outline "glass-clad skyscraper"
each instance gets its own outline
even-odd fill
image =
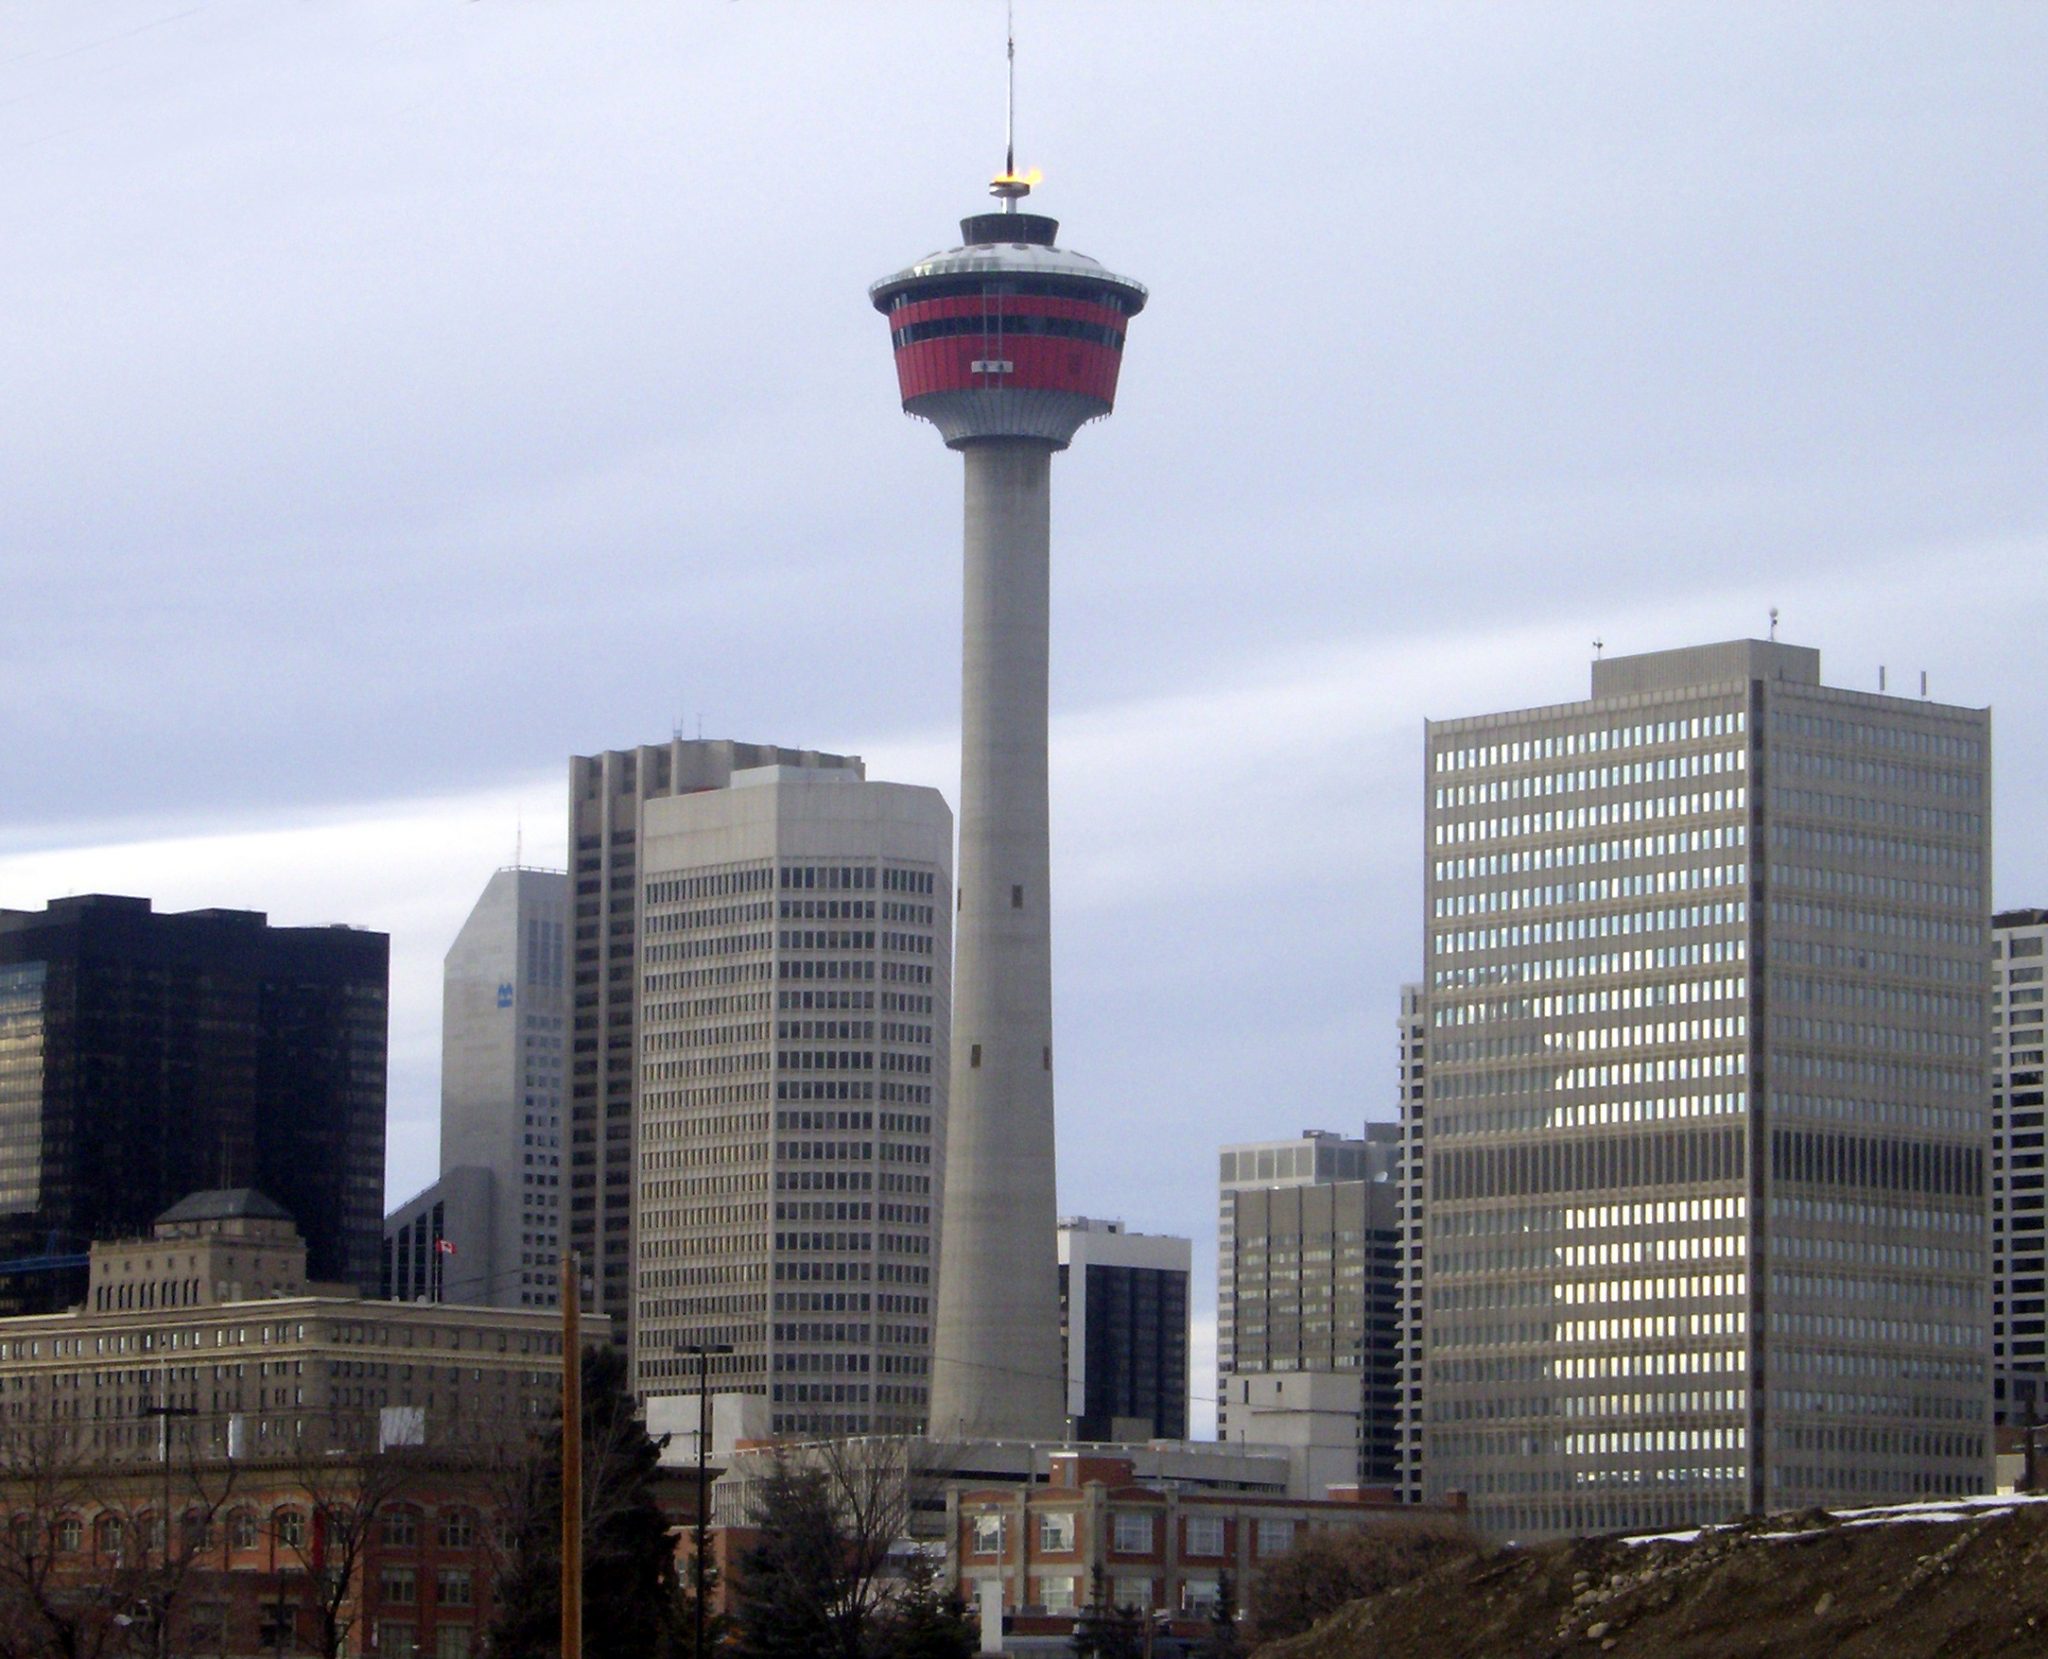
[[[1747,640],[1595,663],[1590,701],[1429,724],[1427,761],[1425,1262],[1422,1285],[1425,1495],[1464,1490],[1483,1529],[1511,1537],[1699,1523],[1740,1511],[1972,1492],[1988,1477],[1986,1242],[1989,717],[1987,712],[1823,687],[1814,650]]]
[[[307,1242],[310,1274],[375,1295],[379,1287],[386,1088],[388,937],[348,926],[279,928],[254,911],[211,910],[158,914],[146,898],[84,895],[53,900],[41,911],[0,910],[0,1312],[53,1311],[83,1299],[90,1241],[146,1235],[159,1213],[196,1190],[255,1186],[289,1213]]]

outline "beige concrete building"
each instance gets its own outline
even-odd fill
[[[641,814],[646,802],[726,787],[735,770],[773,765],[863,772],[859,758],[724,740],[677,739],[665,743],[571,759],[569,806],[571,960],[567,1202],[559,1209],[561,1246],[579,1253],[592,1304],[611,1319],[615,1340],[630,1347],[638,1001],[634,962],[639,923]]]
[[[1482,1530],[1512,1537],[1691,1524],[1745,1511],[1974,1493],[1990,1482],[1986,1203],[1989,719],[1985,711],[1822,686],[1817,652],[1776,642],[1743,641],[1595,663],[1591,700],[1428,725],[1424,1493],[1467,1492]]]
[[[951,813],[934,789],[864,781],[853,768],[772,764],[732,772],[726,785],[644,802],[640,810],[638,1204],[634,1235],[634,1385],[645,1396],[695,1392],[694,1346],[729,1348],[709,1361],[714,1388],[766,1396],[774,1434],[842,1435],[919,1430],[928,1410],[949,1033]]]
[[[1314,1130],[1291,1142],[1254,1143],[1224,1149],[1220,1162],[1218,1435],[1227,1442],[1286,1446],[1311,1453],[1313,1495],[1338,1482],[1391,1491],[1395,1488],[1399,1391],[1399,1126],[1370,1123],[1361,1141]]]
[[[540,1311],[362,1300],[351,1288],[307,1282],[305,1245],[281,1207],[248,1188],[195,1194],[163,1213],[148,1238],[93,1244],[87,1304],[64,1313],[0,1319],[0,1429],[50,1426],[66,1432],[80,1456],[107,1462],[160,1459],[167,1420],[179,1455],[273,1457],[307,1446],[361,1448],[382,1443],[448,1444],[501,1438],[509,1427],[540,1426],[559,1411],[561,1347],[557,1317]],[[600,1316],[585,1327],[594,1340],[607,1334]]]

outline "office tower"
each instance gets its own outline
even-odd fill
[[[0,911],[0,1257],[0,1308],[13,1313],[62,1308],[83,1295],[89,1242],[145,1233],[158,1213],[193,1190],[256,1185],[287,1210],[307,1240],[310,1276],[377,1294],[385,1121],[388,938],[349,927],[272,928],[261,913],[217,909],[156,915],[147,899],[92,895],[54,900],[42,911]]]
[[[691,1392],[698,1376],[689,1348],[731,1348],[708,1361],[716,1390],[766,1395],[776,1435],[907,1433],[923,1429],[929,1398],[938,1190],[945,1145],[952,817],[936,790],[863,780],[855,768],[773,764],[731,772],[726,786],[644,801],[640,814],[638,1211],[634,1236],[634,1384],[643,1395]]]
[[[641,813],[647,801],[726,786],[734,771],[775,764],[849,769],[859,775],[859,759],[764,745],[676,738],[665,744],[571,758],[568,836],[573,864],[570,1088],[564,1246],[579,1253],[594,1306],[610,1318],[614,1342],[630,1344],[632,1224],[635,1180],[636,992],[634,972],[640,885],[636,869]]]
[[[1007,171],[991,187],[1006,209],[962,221],[962,246],[927,258],[872,285],[871,302],[888,316],[904,410],[934,423],[965,464],[963,703],[953,1072],[932,1419],[935,1434],[1053,1438],[1064,1422],[1058,1351],[1047,761],[1050,460],[1085,422],[1111,413],[1127,322],[1147,300],[1143,287],[1055,244],[1056,220],[1015,210],[1028,185]]]
[[[1412,983],[1401,986],[1397,1035],[1397,1095],[1400,1150],[1397,1176],[1400,1238],[1398,1272],[1399,1360],[1399,1399],[1397,1411],[1397,1482],[1400,1501],[1414,1504],[1422,1499],[1422,1444],[1424,1405],[1422,1294],[1424,1238],[1423,1223],[1423,1185],[1426,1091],[1427,1007],[1423,985]]]
[[[443,1170],[439,1178],[383,1218],[382,1299],[460,1305],[559,1306],[559,1294],[543,1299],[532,1293],[524,1305],[518,1301],[520,1269],[512,1270],[513,1301],[490,1295],[498,1281],[491,1268],[496,1180],[492,1169],[469,1165]]]
[[[495,871],[444,959],[442,1049],[441,1172],[477,1167],[490,1173],[490,1226],[486,1238],[454,1237],[455,1253],[443,1266],[443,1299],[511,1307],[557,1305],[559,1231],[565,1166],[563,1113],[568,1048],[566,954],[570,878],[561,871],[514,867]]]
[[[1189,1289],[1192,1245],[1186,1238],[1128,1233],[1120,1222],[1068,1217],[1059,1222],[1057,1255],[1069,1438],[1082,1441],[1185,1440],[1188,1436]]]
[[[1513,1538],[1718,1521],[1731,1513],[1974,1492],[1988,1479],[1985,972],[1987,957],[1989,720],[1986,712],[1822,686],[1817,651],[1774,642],[1743,641],[1595,662],[1590,700],[1427,726],[1426,1494],[1466,1490],[1478,1526]]]
[[[1307,1131],[1294,1140],[1237,1145],[1223,1150],[1220,1161],[1218,1305],[1218,1431],[1223,1440],[1308,1446],[1337,1455],[1319,1460],[1320,1481],[1339,1479],[1394,1486],[1399,1398],[1399,1128],[1393,1124],[1371,1124],[1356,1142],[1326,1131]]]
[[[1998,912],[1993,921],[1992,1175],[1991,1180],[1993,1365],[1996,1421],[2016,1425],[2048,1415],[2048,1336],[2044,1336],[2044,1255],[2048,1255],[2048,1225],[2043,1212],[2043,970],[2048,934],[2048,909]]]

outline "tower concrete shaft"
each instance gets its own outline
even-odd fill
[[[1011,437],[965,444],[965,547],[959,874],[951,1109],[935,1332],[931,1427],[934,1433],[1047,1438],[1065,1430],[1058,1318],[1052,1050],[1048,741],[1050,444]]]

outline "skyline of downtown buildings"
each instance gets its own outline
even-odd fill
[[[1414,1108],[1399,1167],[1402,1244],[1424,1239],[1401,1390],[1431,1496],[1466,1489],[1483,1524],[1510,1530],[1645,1523],[1745,1502],[1750,1481],[1768,1506],[1980,1485],[1988,1391],[1968,1350],[1989,1321],[1980,1218],[1987,1191],[2023,1208],[2037,1188],[2038,912],[2000,914],[2001,1107],[2008,1106],[1997,1177],[1987,1163],[1989,998],[1968,964],[1989,954],[1984,712],[1821,687],[1813,652],[1754,640],[1600,664],[1592,701],[1431,725],[1431,959],[1428,990],[1403,993],[1400,1088]],[[719,1003],[657,1020],[628,1008],[641,1067],[706,1061],[744,1073],[767,1051],[728,1030],[762,964],[731,947],[764,919],[689,885],[749,866],[828,867],[817,846],[764,827],[790,790],[834,801],[876,792],[852,762],[731,767],[730,760],[802,752],[668,745],[669,774],[724,784],[663,795],[614,814],[634,828],[582,881],[612,912],[552,944],[539,915],[497,931],[533,935],[532,962],[569,985],[582,950],[586,1082],[598,1072],[590,996],[634,940],[627,979],[649,991],[648,928],[720,978]],[[733,1167],[753,1130],[667,1150],[710,1154],[695,1221],[660,1237],[695,1252],[765,1211],[782,1235],[861,1228],[929,1227],[944,1150],[936,1112],[918,1192],[865,1197],[866,1155],[801,1174],[836,1184],[796,1196],[793,1164]],[[934,943],[929,977],[864,1059],[866,1008],[830,1008],[831,1048],[776,979],[771,1070],[781,1135],[789,1085],[843,1091],[930,1008],[931,1063],[942,1072],[944,958]],[[774,888],[774,951],[911,926],[939,928],[944,869],[929,857],[928,910],[867,916],[863,875],[799,896]],[[783,1289],[739,1387],[778,1388],[776,1364],[823,1368],[885,1323],[879,1301],[794,1311]],[[892,1350],[829,1377],[837,1426],[916,1411],[916,1383],[879,1402],[878,1376],[913,1377],[930,1340],[923,1290],[899,1290]],[[687,1330],[668,1286],[635,1306],[671,1342],[724,1339],[758,1312],[738,1286],[700,1292]],[[2033,1257],[2016,1237],[2001,1246],[2000,1340],[2027,1335]],[[1742,1451],[1688,1485],[1672,1452],[1715,1433]],[[1462,1424],[1506,1414],[1516,1451],[1475,1448]],[[1872,1369],[1903,1349],[1914,1398],[1876,1388]],[[641,1114],[629,1173],[645,1183],[654,1114]],[[948,853],[937,792],[906,790],[936,806],[926,852]],[[638,802],[640,750],[609,787]],[[587,814],[602,761],[576,762]],[[859,994],[862,969],[843,965],[832,996]],[[687,1143],[691,1108],[672,1108],[665,1134]],[[468,965],[488,994],[501,1001],[495,965]],[[792,1430],[824,1401],[777,1413]],[[583,1192],[601,1179],[592,1135]],[[576,1078],[573,1027],[561,1087]],[[642,1385],[662,1386],[654,1350]]]

